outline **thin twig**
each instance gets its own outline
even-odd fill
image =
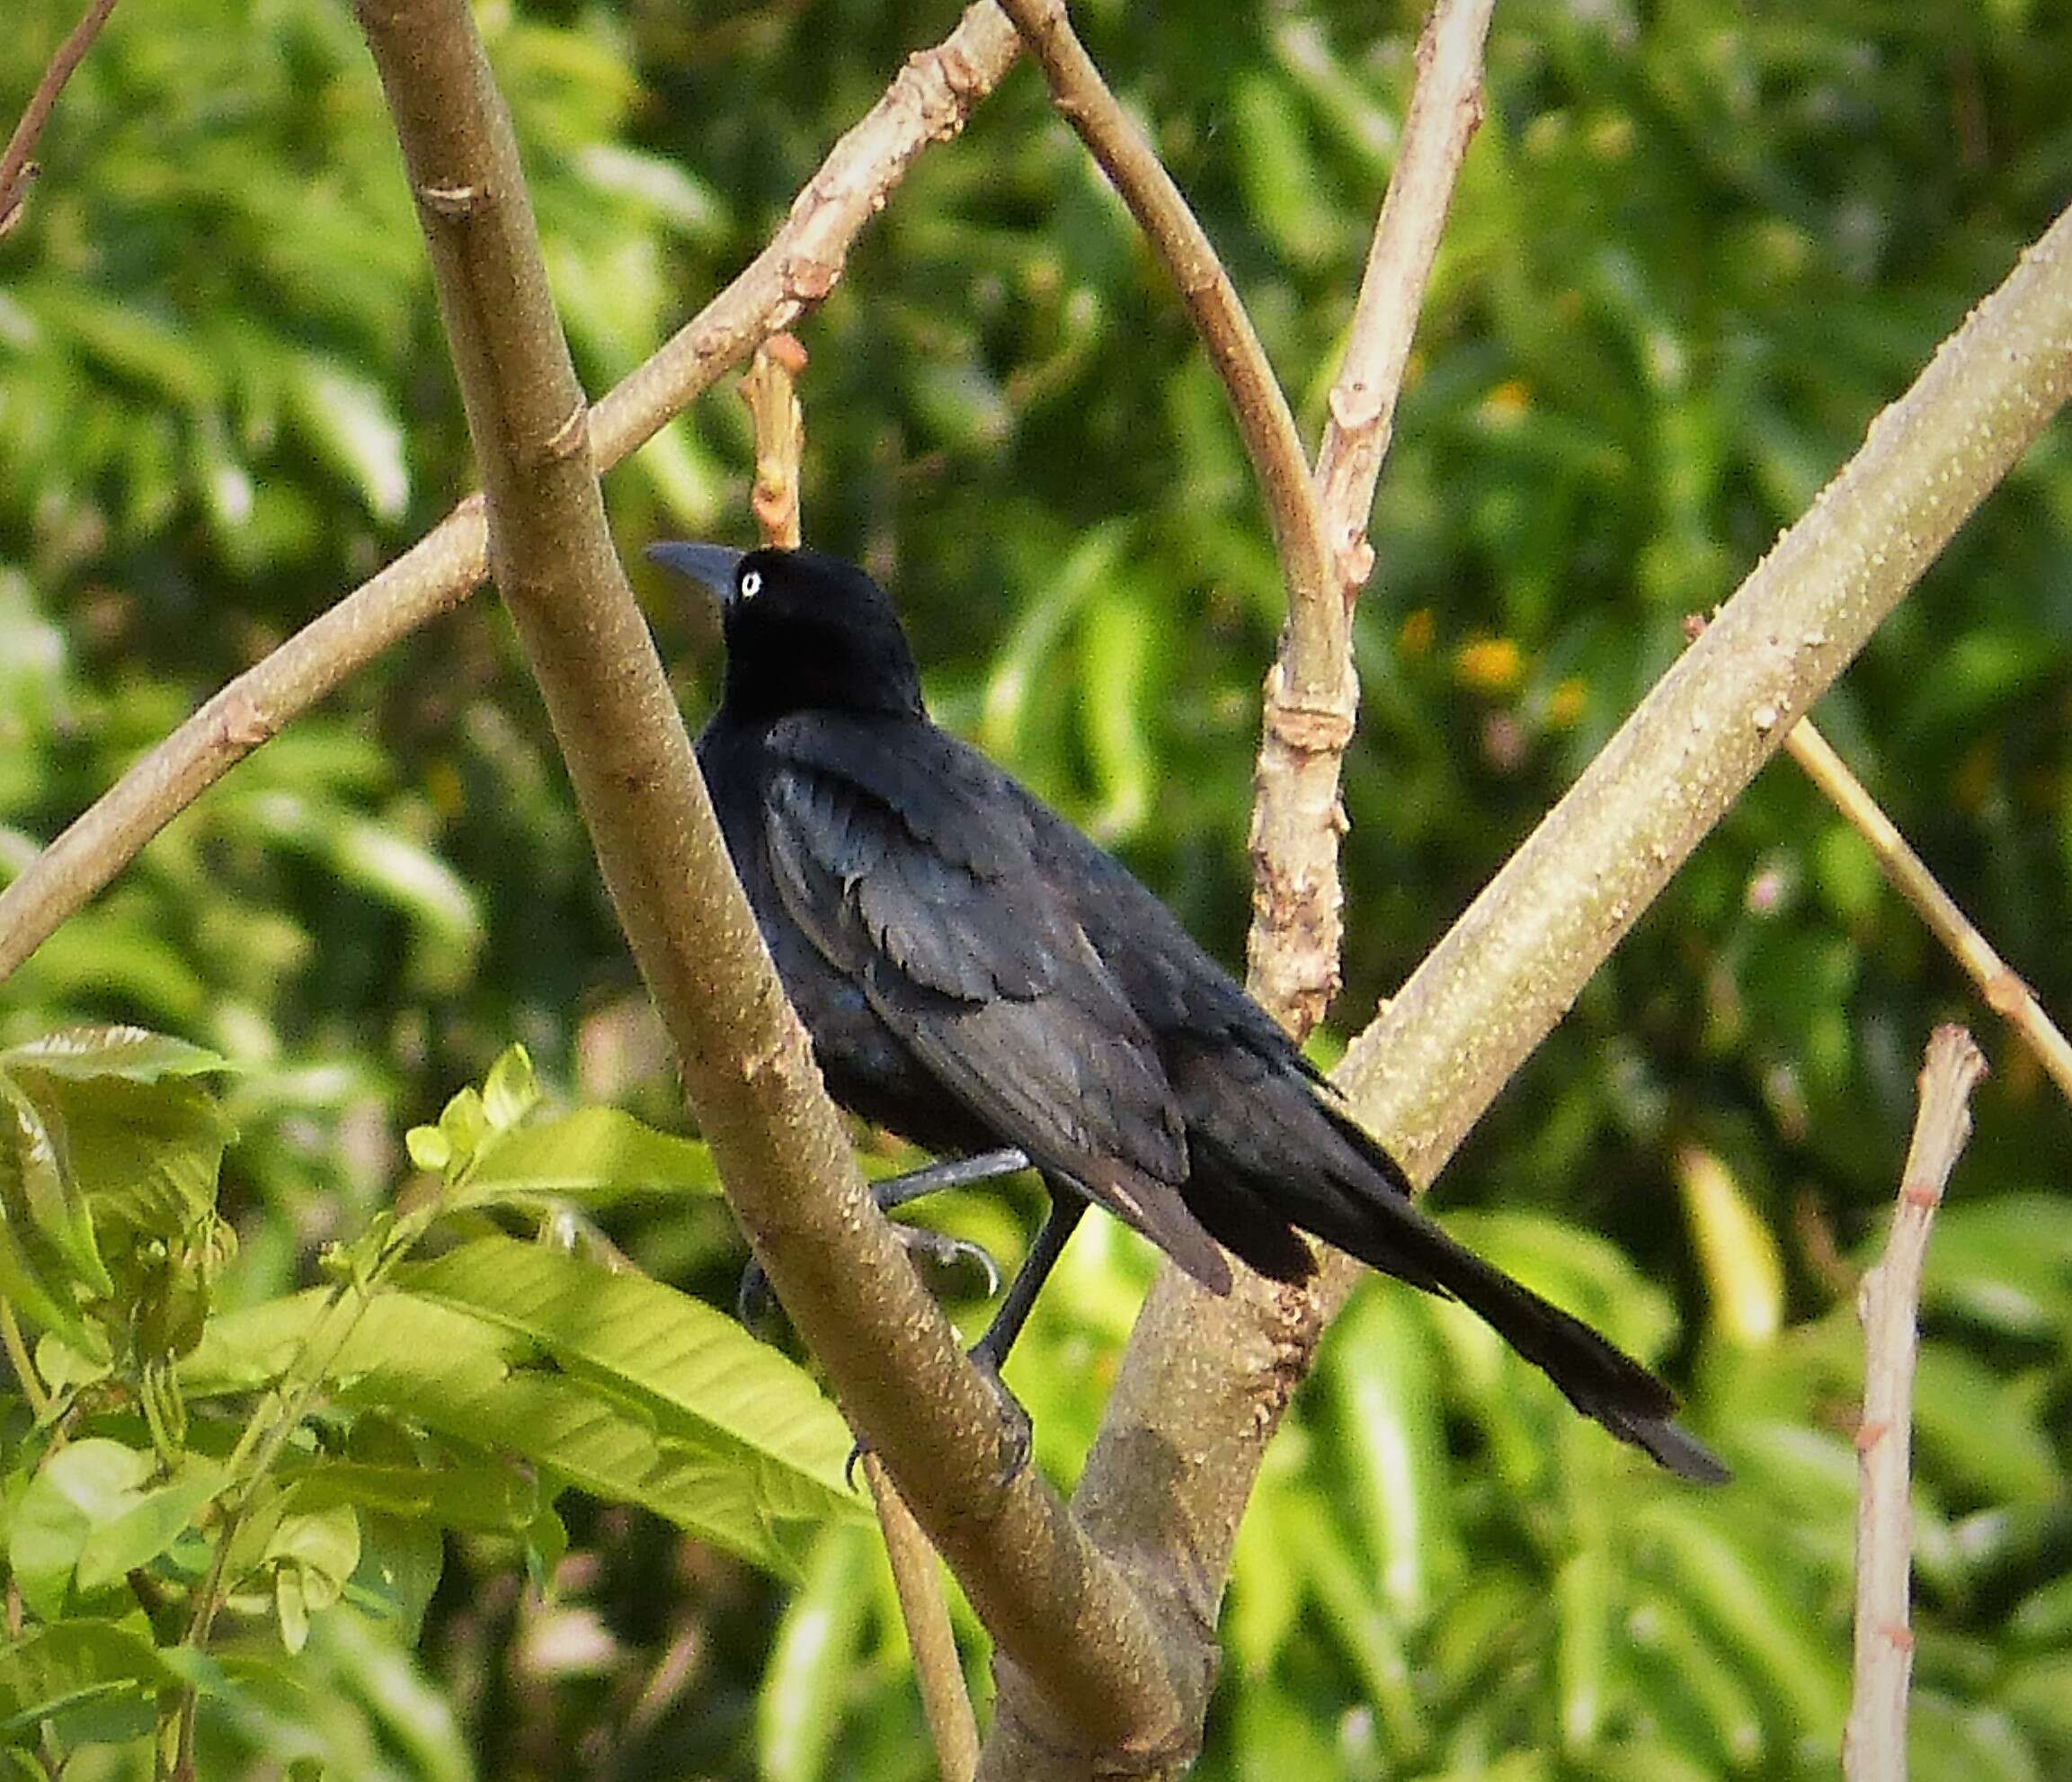
[[[891,1471],[997,1642],[1055,1709],[1105,1740],[1136,1745],[1169,1737],[1179,1713],[1158,1635],[1124,1569],[1096,1549],[1037,1472],[1016,1465],[994,1389],[977,1373],[866,1192],[843,1124],[824,1092],[805,1030],[783,994],[737,879],[647,628],[615,555],[583,428],[586,410],[555,313],[512,134],[467,0],[357,0],[411,179],[487,501],[494,574],[540,691],[618,919],[677,1053],[683,1082],[734,1209],[796,1327],[825,1368],[846,1416]]]
[[[1809,718],[1794,726],[1785,744],[1792,755],[1871,846],[1883,872],[1978,985],[1988,1007],[2014,1028],[2068,1099],[2072,1099],[2072,1046],[2040,1003],[2031,987],[2007,966],[1942,887],[1880,806]]]
[[[486,575],[486,528],[480,495],[470,496],[410,550],[221,691],[130,768],[0,893],[0,982],[12,973],[69,916],[111,880],[156,833],[244,758],[401,638],[460,603]],[[831,150],[763,252],[692,320],[590,411],[590,448],[600,470],[622,461],[774,330],[788,326],[822,300],[839,280],[852,242],[930,142],[949,140],[1015,60],[1019,39],[992,0],[979,0],[941,45],[913,56],[876,104]]]
[[[1865,1334],[1865,1394],[1856,1442],[1859,1462],[1853,1697],[1843,1743],[1844,1771],[1850,1782],[1905,1782],[1907,1772],[1907,1705],[1914,1641],[1908,1625],[1911,1554],[1909,1450],[1920,1285],[1930,1225],[1970,1128],[1969,1097],[1988,1071],[1984,1057],[1963,1028],[1944,1025],[1931,1037],[1920,1077],[1917,1114],[1885,1254],[1863,1278],[1857,1303]]]
[[[4,236],[21,218],[28,183],[37,170],[31,157],[65,85],[87,52],[116,4],[116,0],[94,0],[53,56],[0,156],[0,236]]]
[[[808,362],[805,347],[793,334],[780,332],[758,348],[739,388],[751,415],[755,442],[755,473],[751,502],[764,544],[795,549],[802,541],[800,495],[803,449],[803,414],[794,381]]]
[[[1460,166],[1481,115],[1481,54],[1494,0],[1436,0],[1417,51],[1417,74],[1399,156],[1377,223],[1339,373],[1331,391],[1314,478],[1329,569],[1312,623],[1291,623],[1265,689],[1250,845],[1254,871],[1253,919],[1248,943],[1249,988],[1298,1036],[1321,1020],[1340,983],[1342,941],[1339,842],[1345,825],[1338,797],[1342,758],[1353,735],[1358,691],[1352,656],[1352,612],[1374,564],[1366,530],[1412,339]],[[1322,655],[1304,661],[1297,645],[1311,636],[1322,641]]]
[[[971,1782],[977,1767],[979,1744],[976,1724],[948,1613],[940,1566],[935,1551],[876,1455],[866,1455],[863,1467],[874,1495],[912,1658],[918,1688],[943,1782]]]
[[[1328,578],[1322,523],[1306,457],[1285,396],[1232,281],[1201,227],[1155,153],[1126,115],[1073,31],[1063,0],[1002,0],[1002,5],[1047,76],[1058,111],[1081,137],[1166,265],[1226,388],[1269,514],[1289,588],[1292,646],[1305,683],[1327,673],[1332,656],[1322,596]]]

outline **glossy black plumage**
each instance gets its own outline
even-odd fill
[[[723,602],[727,655],[725,693],[698,748],[730,851],[787,991],[810,1030],[831,1093],[856,1112],[940,1154],[1018,1148],[1058,1193],[1096,1201],[1142,1232],[1207,1288],[1229,1289],[1228,1250],[1277,1279],[1302,1279],[1314,1265],[1299,1227],[1418,1287],[1463,1299],[1552,1379],[1577,1407],[1687,1478],[1719,1480],[1725,1469],[1673,1421],[1674,1399],[1659,1381],[1595,1332],[1464,1249],[1417,1207],[1399,1166],[1355,1121],[1279,1029],[1128,872],[974,749],[929,722],[910,651],[888,599],[862,571],[816,553],[664,545],[650,555],[716,589]]]

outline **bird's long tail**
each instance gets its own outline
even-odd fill
[[[1682,1477],[1701,1483],[1723,1484],[1731,1475],[1717,1457],[1675,1421],[1676,1400],[1665,1384],[1581,1320],[1554,1305],[1450,1237],[1418,1209],[1405,1201],[1369,1225],[1374,1240],[1361,1257],[1372,1265],[1458,1299],[1489,1323],[1522,1357],[1542,1369],[1575,1406]]]
[[[1197,1168],[1188,1203],[1219,1240],[1265,1272],[1286,1280],[1307,1273],[1308,1253],[1286,1231],[1286,1219],[1376,1269],[1436,1295],[1458,1299],[1490,1324],[1522,1357],[1541,1369],[1578,1409],[1682,1477],[1704,1484],[1724,1483],[1730,1469],[1675,1421],[1676,1400],[1665,1384],[1581,1320],[1563,1311],[1461,1244],[1413,1203],[1405,1173],[1375,1140],[1329,1103],[1313,1102],[1353,1154],[1313,1174],[1266,1173],[1253,1136],[1196,1130]],[[1252,1193],[1232,1193],[1219,1185],[1250,1179]],[[1224,1168],[1201,1168],[1213,1150]]]

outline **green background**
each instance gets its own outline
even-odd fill
[[[1274,1449],[1239,1551],[1205,1776],[1707,1777],[1831,1774],[1846,1680],[1854,1271],[1882,1233],[1932,1024],[1970,1020],[1995,1064],[1933,1252],[1920,1404],[1916,1769],[1929,1778],[2072,1774],[2072,1509],[2066,1488],[2072,1242],[2059,1183],[2067,1109],[1795,768],[1767,770],[1481,1124],[1435,1197],[1464,1234],[1671,1373],[1740,1482],[1703,1496],[1645,1474],[1466,1323],[1389,1287],[1363,1292]],[[1487,106],[1441,251],[1374,518],[1377,569],[1356,620],[1363,723],[1346,767],[1347,978],[1331,1033],[1358,1029],[1680,649],[1685,616],[1721,601],[2072,190],[2072,19],[2061,4],[1521,2],[1498,9]],[[23,223],[0,244],[0,873],[11,873],[196,702],[407,546],[471,486],[467,446],[395,148],[351,13],[332,0],[129,0],[63,96]],[[1160,271],[1025,66],[950,147],[924,154],[804,336],[807,538],[878,573],[909,619],[935,709],[1120,852],[1227,961],[1242,949],[1249,772],[1281,601],[1264,521],[1221,394]],[[0,991],[0,1040],[78,1018],[140,1020],[239,1059],[224,1203],[243,1246],[226,1295],[254,1302],[305,1278],[317,1243],[360,1228],[407,1171],[398,1136],[520,1038],[560,1091],[682,1118],[507,622],[485,597],[406,642],[229,777]],[[558,1595],[527,1597],[508,1544],[459,1537],[419,1650],[343,1610],[320,1619],[303,1662],[312,1694],[210,1725],[213,1775],[270,1774],[319,1725],[342,1776],[609,1777],[923,1777],[927,1744],[868,1538],[831,1531],[797,1595],[628,1510],[579,1510]],[[758,249],[829,146],[954,13],[841,0],[712,9],[626,2],[483,7],[578,364],[593,394],[634,366]],[[1980,926],[2052,1008],[2072,1007],[2072,460],[2060,431],[2035,447],[1819,709],[1821,723]],[[1400,5],[1159,4],[1074,13],[1223,251],[1313,442],[1407,95],[1417,13]],[[1012,1370],[1054,1474],[1078,1466],[1149,1260],[1100,1221],[1079,1238]],[[618,538],[746,537],[747,414],[723,385],[607,484]],[[725,1305],[743,1251],[713,1206],[612,1215],[611,1236],[649,1269]],[[716,685],[713,618],[636,563],[635,576],[695,725]],[[14,116],[73,9],[27,0],[0,48],[0,117]],[[1036,1207],[995,1196],[938,1214],[1011,1261]],[[1707,1197],[1678,1165],[1694,1146],[1729,1172]]]

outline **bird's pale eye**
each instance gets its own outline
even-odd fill
[[[743,600],[751,600],[760,592],[763,578],[759,571],[750,570],[741,576],[739,584],[739,595]]]

